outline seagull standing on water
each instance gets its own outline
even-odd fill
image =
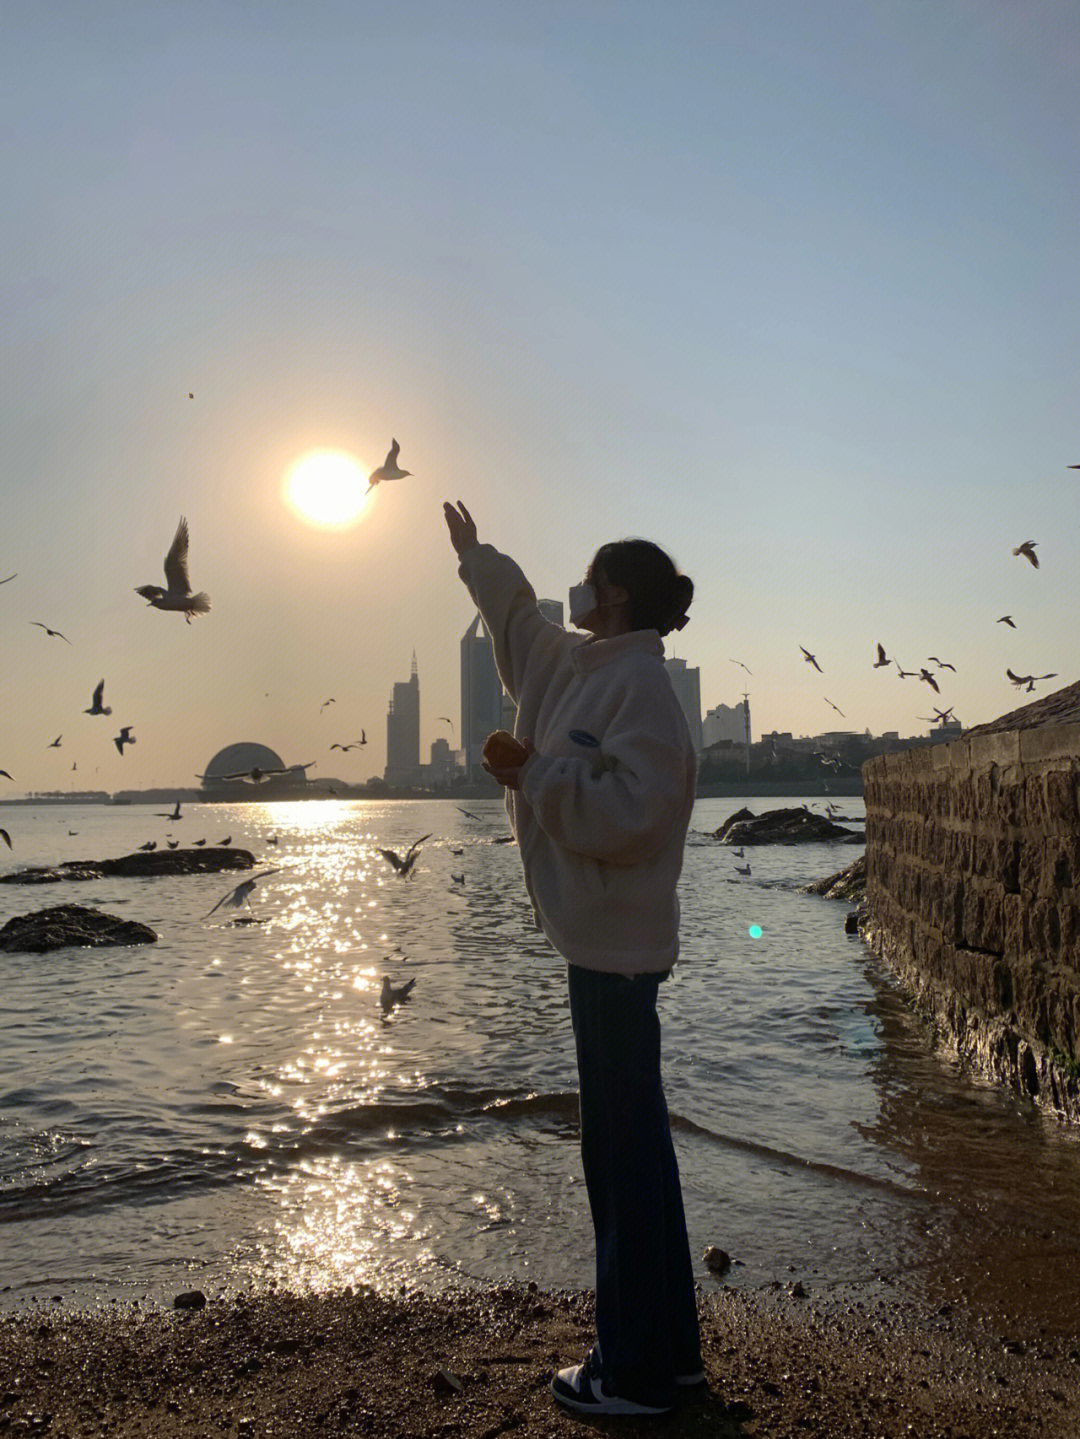
[[[416,982],[415,978],[411,979],[401,986],[392,986],[389,976],[384,975],[380,998],[380,1002],[384,1010],[388,1010],[401,1001],[408,999]]]
[[[1014,556],[1024,555],[1036,569],[1039,567],[1039,561],[1034,552],[1036,548],[1036,542],[1027,541],[1012,550]]]
[[[182,515],[171,546],[164,560],[164,569],[168,588],[153,585],[137,586],[135,592],[147,599],[150,605],[161,610],[182,612],[190,625],[192,615],[208,613],[211,607],[209,597],[204,591],[192,595],[188,569],[189,530],[186,519]]]
[[[390,449],[382,466],[373,471],[369,478],[369,488],[365,494],[369,494],[376,484],[388,480],[395,480],[405,477],[410,476],[411,472],[400,469],[398,465],[399,443],[393,438]]]
[[[102,702],[103,698],[104,678],[98,684],[93,693],[92,706],[84,710],[83,712],[90,715],[111,715],[112,711],[111,707],[104,707]]]

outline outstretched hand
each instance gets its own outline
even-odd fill
[[[448,501],[444,502],[444,512],[450,533],[451,542],[459,557],[478,542],[476,526],[464,503],[459,500],[457,509]]]

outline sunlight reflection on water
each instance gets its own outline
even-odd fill
[[[318,801],[188,809],[184,838],[229,834],[275,874],[258,883],[247,925],[208,911],[231,886],[228,876],[93,881],[78,900],[148,918],[162,936],[153,948],[5,958],[8,1010],[0,1019],[0,1211],[11,1294],[62,1275],[67,1292],[159,1292],[191,1270],[205,1283],[278,1282],[322,1288],[363,1281],[379,1286],[515,1276],[580,1287],[593,1282],[592,1232],[577,1150],[576,1071],[563,964],[535,928],[502,804],[478,802],[475,822],[447,803]],[[1056,1176],[1038,1190],[1046,1230],[1079,1233],[1080,1158],[1009,1097],[975,1089],[935,1054],[927,1034],[858,940],[843,935],[843,909],[794,889],[849,862],[853,851],[823,845],[755,851],[752,879],[735,876],[729,853],[692,832],[681,882],[682,955],[659,1000],[666,1079],[694,1254],[717,1242],[744,1261],[730,1282],[763,1286],[795,1265],[821,1293],[886,1276],[926,1290],[933,1279],[919,1253],[949,1256],[940,1268],[962,1277],[967,1255],[993,1240],[1017,1248],[1005,1174],[1029,1197],[1033,1175]],[[20,864],[130,852],[152,824],[143,810],[85,807],[61,844],[53,812],[20,812]],[[743,801],[699,801],[691,829],[712,830]],[[378,850],[404,851],[429,830],[411,878],[400,879]],[[384,1014],[379,1001],[383,977],[417,980],[414,995]],[[2,886],[0,920],[30,908],[25,890]]]

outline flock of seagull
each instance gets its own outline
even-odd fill
[[[900,678],[916,677],[927,684],[935,693],[941,694],[935,673],[925,666],[906,671],[898,660],[888,657],[880,641],[877,645],[877,657],[872,666],[875,670],[895,664]],[[1015,688],[1033,692],[1037,682],[1058,677],[1056,671],[1037,676],[1030,674],[1020,676],[1007,667],[1005,673]],[[1012,549],[1013,556],[1026,558],[1034,568],[1039,569],[1039,560],[1035,553],[1037,543],[1029,540]],[[934,715],[917,717],[927,722],[946,724],[952,717],[953,709],[942,710],[934,707]],[[946,670],[956,673],[956,666],[935,656],[927,656],[927,664],[937,665],[939,671]],[[814,654],[804,647],[798,645],[805,661],[820,673],[824,673]],[[1005,624],[1014,629],[1016,625],[1011,615],[1004,615],[995,622]],[[824,700],[842,717],[846,717],[835,703],[823,696]],[[742,661],[732,659],[731,662],[741,666],[749,674],[753,674]],[[1080,465],[1068,467],[1080,470]]]
[[[193,593],[189,570],[190,533],[186,518],[182,515],[163,564],[166,586],[149,584],[135,587],[135,592],[147,600],[148,606],[163,611],[182,613],[189,625],[193,617],[210,613],[210,596],[204,592]],[[411,475],[398,466],[400,444],[394,438],[384,463],[370,474],[367,494],[380,482],[400,479]],[[306,770],[316,765],[314,761],[305,765],[279,769],[255,767],[245,771],[214,777],[226,780],[244,780],[256,784],[267,778],[298,768]],[[91,703],[83,712],[91,716],[110,716],[114,711],[104,704],[104,678],[95,687]],[[126,746],[136,743],[132,725],[125,725],[112,740],[122,758]],[[347,744],[333,743],[329,749],[345,752],[367,745],[366,732],[362,727],[360,739]],[[71,639],[43,622],[33,621],[31,625],[42,629],[47,637],[58,638],[72,646]],[[46,748],[61,748],[63,736],[61,732]],[[0,580],[0,586],[18,578],[18,571]],[[11,842],[6,830],[0,830],[0,835],[11,849]],[[0,768],[0,776],[14,782],[9,772]],[[330,697],[320,707],[320,711],[337,701]],[[193,392],[187,393],[188,400],[194,400]],[[78,770],[76,761],[71,770]]]

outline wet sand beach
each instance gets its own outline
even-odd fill
[[[674,1413],[658,1419],[584,1419],[561,1411],[547,1389],[554,1369],[581,1361],[593,1338],[592,1294],[504,1285],[430,1297],[385,1297],[370,1291],[309,1296],[269,1292],[214,1300],[195,1312],[141,1312],[135,1308],[50,1312],[48,1303],[0,1321],[0,1432],[13,1434],[155,1436],[298,1436],[333,1434],[538,1439],[588,1430],[726,1439],[920,1435],[921,1439],[1072,1438],[1080,1431],[1080,1356],[1069,1340],[1030,1341],[992,1325],[966,1326],[948,1313],[928,1316],[892,1302],[824,1308],[783,1291],[770,1299],[724,1289],[698,1295],[707,1385],[686,1391]],[[460,1391],[438,1375],[441,1368],[460,1383]]]

